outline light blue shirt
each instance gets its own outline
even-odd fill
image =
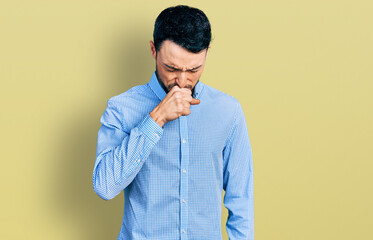
[[[200,104],[190,106],[191,113],[168,122],[161,127],[148,115],[167,94],[159,83],[154,72],[149,83],[136,86],[123,93],[109,99],[105,110],[100,120],[101,126],[98,132],[97,150],[93,174],[93,189],[102,199],[110,200],[124,190],[124,214],[118,240],[140,240],[144,239],[159,240],[191,239],[196,240],[222,240],[221,223],[223,189],[225,190],[224,205],[228,210],[226,229],[230,240],[254,240],[253,164],[251,147],[244,113],[237,99],[199,81],[195,86],[193,98],[200,99]]]

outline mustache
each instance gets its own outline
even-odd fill
[[[175,86],[178,85],[175,81],[174,83],[169,84],[167,87],[169,91]],[[192,90],[192,85],[185,85],[184,89],[185,88],[189,88],[188,89]]]

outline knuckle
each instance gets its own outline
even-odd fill
[[[176,91],[178,92],[175,92],[175,96],[176,98],[180,98],[182,95],[180,91]]]

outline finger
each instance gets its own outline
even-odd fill
[[[194,98],[190,95],[186,95],[185,97],[184,95],[184,100],[185,100],[191,104],[194,103],[195,104],[199,104],[199,99],[196,99]]]
[[[191,105],[195,105],[200,104],[200,100],[198,99],[193,98],[191,102],[190,103]]]
[[[182,116],[185,116],[190,114],[191,112],[192,111],[188,108],[190,107],[187,108],[186,107],[182,113]]]
[[[169,92],[169,93],[173,92],[172,93],[181,89],[178,85],[174,85]]]
[[[194,98],[190,95],[185,95],[183,96],[184,98],[187,102],[191,102],[193,99]]]
[[[186,94],[189,95],[193,94],[192,93],[192,91],[188,88],[181,88],[180,90]]]
[[[183,108],[182,111],[186,110],[184,109],[189,109],[191,104],[187,101],[183,101],[182,104]]]

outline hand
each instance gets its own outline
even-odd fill
[[[190,105],[195,105],[200,103],[200,99],[196,99],[191,96],[192,93],[190,89],[186,88],[181,88],[175,85],[167,94],[164,98],[153,110],[150,114],[150,118],[151,117],[162,127],[166,122],[171,121],[178,118],[183,115],[188,115],[191,113],[190,109]]]

